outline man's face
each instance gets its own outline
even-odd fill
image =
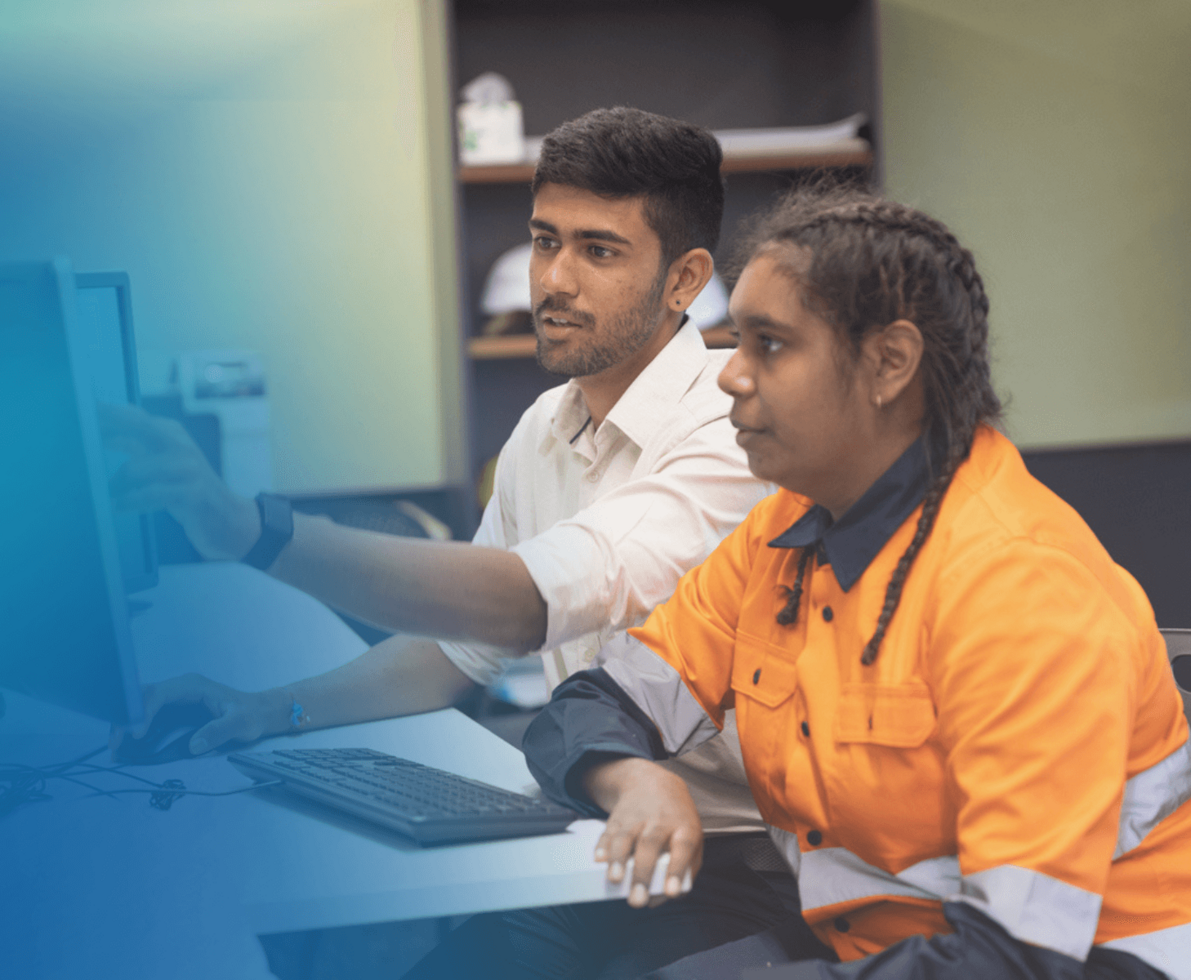
[[[548,183],[539,188],[529,224],[534,241],[529,276],[539,364],[549,372],[570,377],[588,377],[625,363],[645,348],[658,329],[664,310],[662,301],[667,270],[661,268],[661,243],[645,219],[643,197],[608,199],[578,188]]]

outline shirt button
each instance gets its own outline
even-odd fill
[[[822,842],[822,834],[817,830],[810,830],[807,835],[807,842],[812,846],[819,846]]]
[[[754,673],[752,679],[753,684],[758,685],[761,674],[761,669],[757,668]]]
[[[850,923],[845,917],[840,917],[835,920],[834,925],[837,930],[844,933],[848,932],[850,929]]]
[[[825,606],[822,611],[823,620],[827,622],[832,622],[834,616],[832,608],[829,606]]]
[[[805,721],[803,721],[800,726],[802,734],[806,737],[809,737],[810,733],[809,724]]]
[[[593,470],[587,473],[586,478],[588,482],[594,483],[599,481],[601,475],[599,471]]]

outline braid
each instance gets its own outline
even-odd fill
[[[862,664],[873,664],[899,602],[907,576],[933,529],[942,501],[960,464],[968,457],[978,426],[998,422],[1002,406],[990,383],[988,299],[972,255],[945,225],[919,211],[854,187],[821,184],[793,191],[776,208],[753,224],[734,265],[737,271],[762,250],[789,257],[781,263],[797,283],[802,303],[834,328],[843,344],[856,358],[867,335],[901,318],[913,322],[924,339],[920,372],[925,403],[924,432],[930,460],[940,468],[926,493],[913,539],[900,558],[888,584],[874,634],[863,649]],[[796,621],[806,555],[778,621]]]
[[[786,604],[778,613],[776,619],[780,625],[787,626],[796,624],[800,608],[805,572],[814,550],[813,545],[801,549],[795,581],[792,587],[786,587]]]
[[[904,583],[919,552],[932,530],[944,496],[949,486],[956,467],[961,460],[957,460],[934,481],[924,498],[914,537],[900,558],[887,586],[884,601],[874,633],[866,645],[862,654],[861,663],[866,666],[874,664],[889,624],[899,604]]]

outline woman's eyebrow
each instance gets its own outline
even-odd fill
[[[731,322],[739,329],[764,330],[772,331],[777,330],[791,330],[790,325],[773,319],[765,314],[751,314],[746,312],[742,315],[736,316],[730,316]]]

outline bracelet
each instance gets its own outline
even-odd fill
[[[257,541],[241,561],[262,571],[267,570],[276,560],[280,553],[292,539],[294,531],[292,505],[287,498],[271,493],[259,493],[255,499],[260,517],[261,533]]]
[[[289,697],[291,702],[290,708],[289,725],[288,734],[295,735],[299,734],[303,728],[309,724],[311,720],[304,708],[287,690],[286,693]]]

